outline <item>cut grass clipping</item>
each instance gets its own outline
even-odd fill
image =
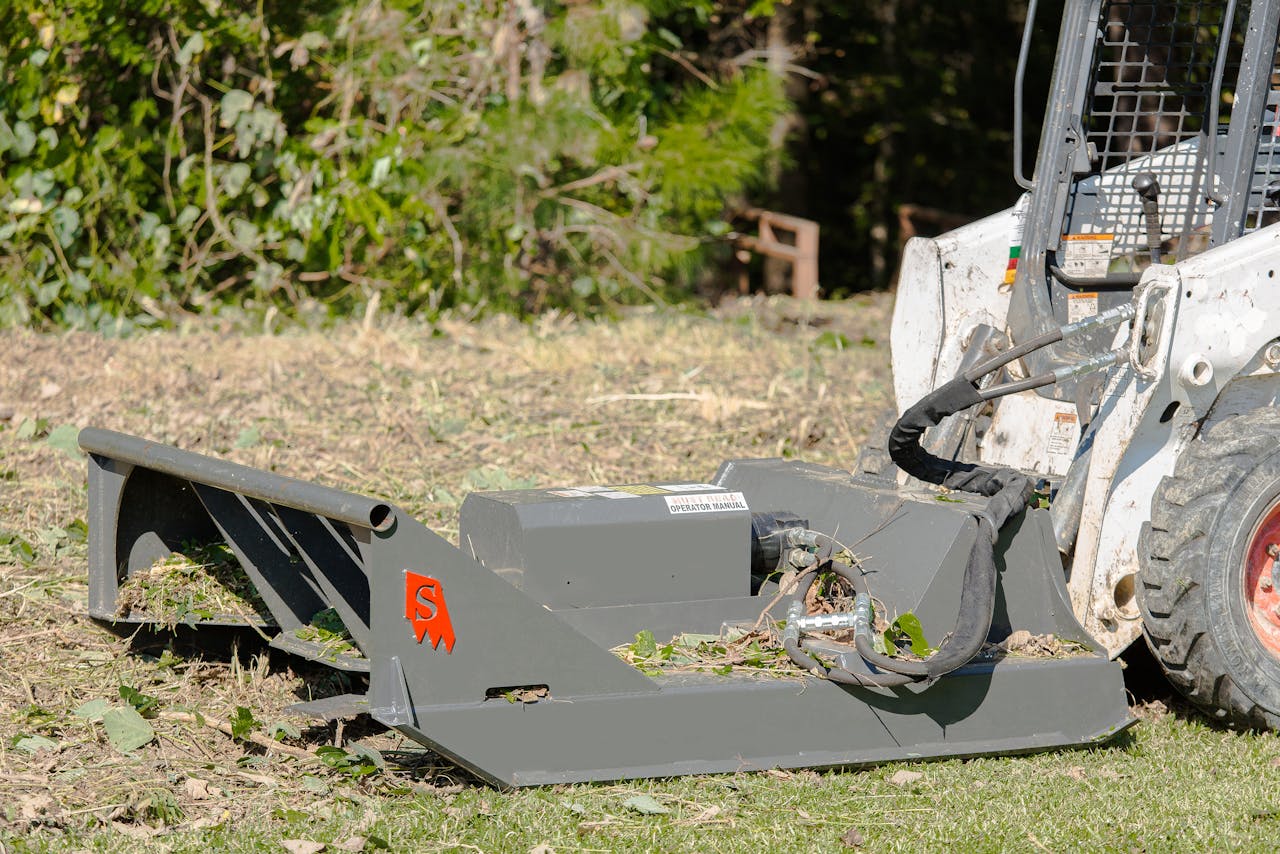
[[[638,633],[634,642],[613,648],[612,652],[647,675],[652,676],[685,672],[708,672],[728,676],[736,667],[752,673],[776,677],[801,677],[805,673],[792,663],[781,647],[776,624],[770,624],[759,630],[728,626],[720,635],[686,633],[677,636],[669,643],[659,646],[652,632],[646,630]]]
[[[676,636],[667,644],[659,645],[649,630],[638,632],[633,643],[614,647],[611,652],[650,677],[679,673],[706,672],[727,676],[736,672],[779,678],[798,678],[807,674],[792,662],[781,646],[779,638],[780,623],[772,623],[759,630],[728,626],[720,635],[686,633]],[[1006,657],[1039,658],[1057,658],[1093,655],[1085,644],[1048,634],[1036,635],[1021,629],[999,643],[986,643],[977,658],[989,660]],[[891,654],[910,660],[921,660],[934,651],[925,641],[918,619],[909,612],[900,616],[876,638],[875,645],[889,648]]]
[[[791,660],[782,647],[780,631],[786,622],[769,620],[757,627],[725,626],[720,635],[685,633],[676,636],[668,643],[659,645],[651,631],[645,630],[636,634],[634,642],[614,647],[611,652],[650,677],[676,673],[707,672],[727,677],[735,672],[779,678],[798,678],[807,674]],[[977,658],[989,660],[1006,657],[1057,658],[1094,654],[1085,644],[1048,634],[1035,635],[1025,630],[1017,630],[1000,643],[986,643]],[[923,660],[937,650],[926,641],[921,623],[913,613],[907,611],[889,623],[877,614],[873,644],[879,652],[911,660]],[[830,613],[834,610],[829,599],[820,596],[811,601],[810,612]],[[852,632],[839,632],[827,637],[836,642],[852,643]]]
[[[223,543],[199,544],[187,543],[182,550],[158,561],[146,570],[135,573],[120,586],[117,614],[122,617],[145,619],[168,626],[213,620],[271,626],[274,622],[267,607],[231,549]],[[352,637],[335,610],[329,608],[316,613],[308,624],[292,631],[297,640],[320,645],[319,658],[335,661],[340,656],[361,656]]]
[[[270,613],[232,551],[223,543],[198,544],[184,543],[181,550],[155,562],[151,567],[135,572],[120,586],[117,611],[118,617],[139,618],[169,626],[215,620],[261,625],[272,625]]]
[[[297,628],[292,632],[298,640],[320,644],[320,659],[331,661],[335,660],[340,656],[362,657],[362,653],[355,645],[352,637],[335,609],[329,608],[315,614],[308,625]]]

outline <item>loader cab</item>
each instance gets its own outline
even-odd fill
[[[1032,181],[1020,181],[1030,190],[1021,256],[1008,320],[1016,339],[1024,339],[1129,301],[1143,271],[1153,264],[1174,263],[1280,220],[1280,73],[1275,69],[1277,4],[1231,0],[1068,0],[1064,7],[1056,65]],[[1048,349],[1034,369],[1043,370],[1105,350],[1112,342],[1102,333],[1073,346]],[[1071,387],[1060,385],[1045,394],[1071,395]]]

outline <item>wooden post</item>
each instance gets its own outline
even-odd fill
[[[803,224],[798,224],[794,232],[798,256],[792,266],[792,295],[798,299],[817,300],[819,292],[818,261],[819,227],[816,222],[804,221]]]
[[[745,218],[756,221],[758,225],[758,236],[740,235],[734,240],[735,248],[790,262],[792,296],[798,299],[815,300],[819,294],[818,261],[819,239],[819,225],[814,221],[770,211],[751,209],[742,213]],[[789,235],[791,242],[784,242],[777,236],[779,231]]]

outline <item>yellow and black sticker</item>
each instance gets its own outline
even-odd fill
[[[629,493],[636,495],[655,495],[666,494],[670,491],[650,484],[632,484],[611,487],[615,491]]]
[[[1067,314],[1068,323],[1074,323],[1097,315],[1099,310],[1099,294],[1095,292],[1085,292],[1068,294]]]
[[[1061,268],[1068,275],[1085,278],[1097,278],[1106,276],[1108,272],[1115,235],[1091,233],[1087,234],[1062,234],[1062,249]]]

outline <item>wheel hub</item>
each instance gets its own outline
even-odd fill
[[[1280,659],[1280,500],[1276,500],[1265,512],[1252,534],[1244,558],[1244,590],[1247,612],[1252,629],[1264,647],[1276,657]]]

